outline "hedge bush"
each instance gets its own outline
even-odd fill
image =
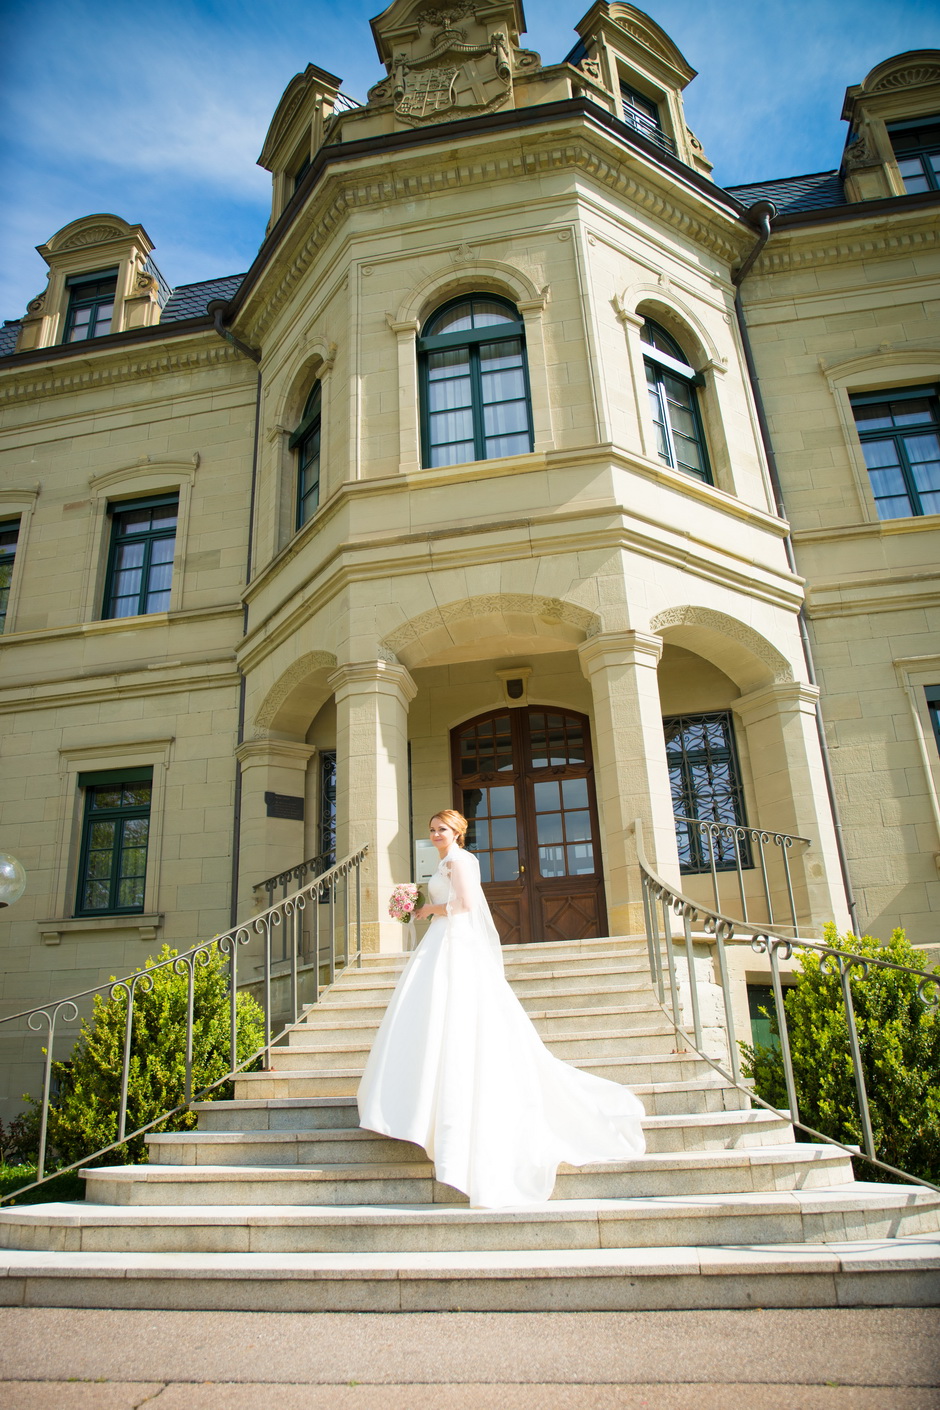
[[[851,988],[876,1155],[891,1166],[940,1184],[940,1016],[918,997],[918,981],[910,975],[872,965],[864,979],[857,968],[852,971]],[[848,1030],[839,976],[814,951],[802,951],[794,984],[785,991],[784,1003],[801,1121],[845,1144],[861,1144],[862,1132],[848,1039]],[[777,1107],[788,1107],[781,1051],[775,1046],[742,1044],[745,1076],[753,1078],[756,1094]],[[924,970],[923,956],[911,947],[902,930],[895,930],[886,946],[871,936],[838,935],[835,925],[826,927],[824,942],[834,948]],[[866,1161],[858,1162],[865,1180],[892,1181],[895,1177]],[[769,1013],[774,1034],[779,1031],[775,1012]]]

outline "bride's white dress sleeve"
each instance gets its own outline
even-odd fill
[[[474,855],[452,848],[428,886],[431,902],[446,905],[446,914],[434,918],[423,940],[406,965],[376,1037],[358,1093],[360,1121],[365,1128],[421,1145],[435,1164],[437,1180],[467,1194],[472,1205],[492,1207],[548,1200],[558,1165],[637,1159],[645,1150],[642,1103],[626,1088],[570,1066],[549,1053],[503,975],[501,945],[480,884],[479,865]]]

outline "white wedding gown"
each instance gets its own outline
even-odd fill
[[[627,1088],[572,1067],[549,1053],[504,976],[499,940],[480,885],[479,863],[472,855],[453,845],[429,883],[430,902],[447,905],[448,915],[435,918],[406,965],[377,1034],[357,1093],[361,1127],[422,1146],[434,1163],[438,1180],[468,1195],[471,1206],[496,1207],[544,1201],[550,1197],[560,1161],[574,1165],[635,1158],[644,1154],[643,1105]]]

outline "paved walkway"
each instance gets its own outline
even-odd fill
[[[0,1407],[5,1410],[253,1410],[265,1405],[281,1410],[641,1410],[902,1410],[940,1409],[940,1312],[927,1309],[804,1310],[788,1311],[507,1314],[313,1314],[120,1311],[0,1308]]]

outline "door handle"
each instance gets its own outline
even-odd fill
[[[525,872],[525,866],[524,862],[520,862],[519,871],[519,875],[523,875]]]

